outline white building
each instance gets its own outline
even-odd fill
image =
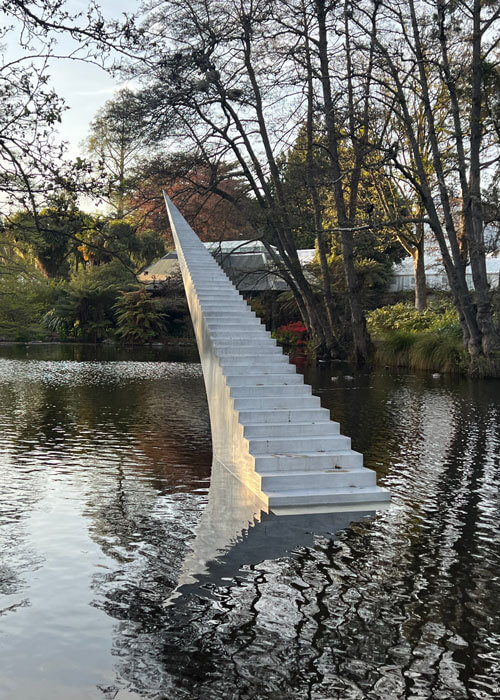
[[[427,287],[434,289],[448,290],[449,286],[447,276],[443,265],[440,258],[436,255],[431,254],[427,252],[425,259],[425,270]],[[415,281],[412,257],[408,257],[398,264],[393,266],[393,276],[390,284],[389,291],[400,291],[413,290],[415,287]],[[489,253],[486,257],[486,265],[488,281],[491,288],[496,288],[499,282],[500,266],[500,256]],[[470,289],[474,288],[472,277],[472,273],[469,265],[466,271],[466,277],[467,283]]]
[[[288,289],[286,282],[276,272],[275,265],[271,256],[264,245],[260,241],[244,240],[235,240],[231,241],[209,242],[204,243],[205,247],[210,251],[241,292],[276,290],[283,291]],[[160,282],[172,277],[180,275],[180,270],[176,251],[167,254],[144,269],[139,276],[139,280],[144,283]],[[278,257],[279,257],[278,249],[272,247]]]

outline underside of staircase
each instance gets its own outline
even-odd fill
[[[389,490],[376,486],[376,472],[363,467],[363,455],[352,450],[350,438],[340,434],[339,424],[331,420],[329,411],[321,407],[320,402],[287,357],[173,204],[165,194],[166,202],[201,360],[210,412],[214,456],[258,495],[272,511],[318,507],[334,510],[339,507],[377,507],[390,502]]]

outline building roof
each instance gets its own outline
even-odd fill
[[[244,254],[267,253],[267,250],[264,244],[259,240],[233,240],[229,241],[225,241],[205,242],[204,245],[212,254],[216,253],[229,254]],[[278,253],[277,247],[271,246],[276,253]]]
[[[204,245],[219,262],[240,291],[263,291],[268,290],[283,291],[288,289],[288,284],[274,271],[274,263],[265,245],[259,240],[232,240],[228,241],[205,242]],[[176,251],[172,251],[146,267],[139,275],[139,280],[145,283],[164,280],[169,277],[174,277],[180,274]],[[315,249],[305,249],[296,251],[302,266],[312,262],[315,253]],[[277,247],[271,246],[278,257],[279,253]]]
[[[281,277],[273,272],[274,263],[263,243],[257,240],[234,240],[230,241],[208,242],[203,244],[220,263],[226,272],[237,286],[240,291],[258,291],[273,290],[282,291],[289,288]],[[180,274],[180,270],[176,252],[172,251],[146,267],[139,275],[139,280],[144,283],[163,280]],[[278,256],[278,250],[273,247]]]
[[[138,277],[141,282],[150,282],[156,280],[160,280],[180,274],[180,269],[176,252],[170,252],[158,260],[152,263],[142,270]]]

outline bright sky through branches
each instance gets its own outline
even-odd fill
[[[51,68],[51,81],[56,91],[65,101],[69,109],[65,112],[60,129],[61,137],[70,144],[70,156],[75,156],[81,153],[80,144],[88,135],[90,121],[94,118],[97,111],[107,100],[111,98],[116,90],[124,86],[114,77],[98,66],[87,63],[68,60],[53,61]],[[118,19],[125,13],[130,14],[137,11],[139,7],[139,0],[102,0],[99,4],[104,16],[109,19]],[[88,4],[83,0],[69,0],[68,5],[68,11],[84,11]]]
[[[90,123],[99,108],[124,84],[97,65],[87,62],[65,58],[51,59],[49,66],[50,85],[65,102],[67,108],[63,115],[61,124],[58,129],[62,139],[68,143],[70,158],[82,154],[81,144],[87,137]],[[124,13],[131,14],[139,9],[140,0],[103,0],[99,3],[103,16],[107,19],[121,19]],[[7,60],[28,54],[20,50],[17,32],[14,31],[7,36],[8,43],[5,47]],[[76,42],[67,36],[59,35],[55,52],[59,55],[69,55],[78,48]],[[66,7],[69,13],[86,12],[88,5],[87,0],[68,0]],[[7,22],[12,24],[12,17]]]

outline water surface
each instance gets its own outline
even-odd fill
[[[500,539],[498,509],[500,383],[380,371],[344,378],[345,370],[329,364],[306,370],[307,377],[367,462],[393,494],[392,508],[374,515],[338,514],[328,519],[282,520],[267,513],[222,470],[215,468],[212,483],[210,428],[201,372],[193,351],[118,351],[108,348],[17,345],[0,347],[0,699],[5,700],[75,700],[107,698],[256,698],[291,699],[494,698],[500,695]]]

